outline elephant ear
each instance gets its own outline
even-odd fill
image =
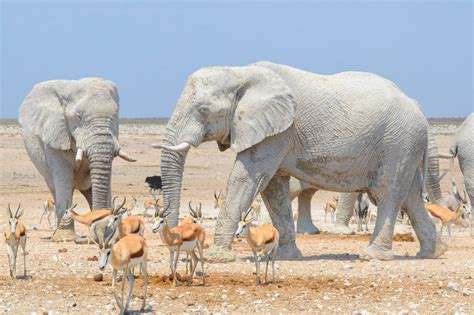
[[[70,150],[72,141],[71,136],[61,102],[62,98],[55,90],[48,88],[43,83],[34,87],[21,106],[19,116],[19,123],[22,128],[40,137],[44,143],[56,149],[65,150]]]
[[[251,147],[259,143],[268,137],[281,133],[290,127],[294,120],[296,104],[291,91],[287,84],[274,71],[260,67],[250,66],[249,69],[252,74],[237,89],[235,93],[236,102],[236,106],[232,121],[231,132],[230,146],[233,151],[238,153]]]

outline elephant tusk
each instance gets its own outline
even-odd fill
[[[82,162],[83,156],[83,150],[79,148],[77,151],[75,159],[75,168],[76,170],[80,168]]]
[[[118,153],[118,156],[123,159],[130,162],[136,162],[137,160],[129,156],[126,152],[121,149],[120,149]]]
[[[163,149],[165,150],[179,153],[188,151],[191,145],[190,144],[186,142],[183,142],[179,144],[174,146],[169,146],[162,144],[152,144],[153,149],[154,148]]]
[[[451,159],[455,157],[454,155],[450,154],[441,154],[441,152],[438,156],[439,158],[446,159]]]

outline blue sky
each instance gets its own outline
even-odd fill
[[[16,118],[21,102],[35,83],[51,79],[75,79],[87,76],[100,76],[117,82],[121,99],[120,117],[170,117],[188,75],[200,67],[212,65],[242,65],[260,60],[266,60],[290,65],[314,72],[327,74],[350,70],[374,72],[394,81],[408,95],[421,103],[429,117],[463,117],[474,111],[473,98],[473,36],[472,32],[473,10],[471,1],[339,1],[335,2],[303,1],[265,1],[255,2],[229,1],[181,2],[159,1],[15,1],[1,0],[0,118]]]

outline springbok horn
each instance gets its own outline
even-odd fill
[[[186,142],[183,142],[179,144],[174,146],[169,146],[162,144],[152,144],[152,147],[155,148],[162,149],[178,153],[183,153],[188,151],[191,145],[190,144]]]
[[[197,215],[196,211],[192,208],[191,201],[190,201],[188,205],[192,216],[195,218],[197,217]]]
[[[13,215],[11,211],[10,204],[9,202],[8,206],[8,210],[10,218],[13,218]]]
[[[15,216],[13,217],[17,218],[18,211],[20,210],[21,204],[20,202],[19,205],[16,211],[15,212]]]
[[[112,200],[111,209],[114,209],[115,207],[115,201],[117,197],[118,199],[118,196],[114,196]]]
[[[130,162],[136,162],[137,160],[129,156],[124,150],[120,149],[118,153],[118,156],[123,159]]]
[[[126,201],[126,197],[124,197],[124,199],[121,205],[120,206],[120,207],[114,209],[113,212],[114,214],[118,212],[118,210],[119,210],[125,205]]]
[[[246,219],[250,212],[251,212],[252,208],[249,208],[246,212],[244,217],[243,219],[244,223]]]
[[[214,198],[217,199],[218,198],[217,195],[216,191],[214,189]]]
[[[170,204],[168,204],[168,205],[162,212],[161,210],[160,217],[164,218],[170,214],[170,212],[168,212],[168,210],[170,206]]]
[[[463,190],[464,199],[464,203],[467,203],[467,194],[466,190]]]
[[[76,153],[75,162],[75,168],[78,169],[81,165],[83,157],[83,150],[79,148],[78,148]]]

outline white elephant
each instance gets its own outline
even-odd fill
[[[161,169],[164,203],[171,211],[167,222],[174,227],[178,222],[182,177],[185,159],[190,146],[197,146],[206,141],[217,141],[220,151],[231,148],[237,155],[227,186],[225,206],[221,211],[216,224],[214,244],[205,254],[212,260],[233,260],[230,247],[241,213],[248,209],[255,197],[260,192],[274,224],[280,233],[279,257],[296,258],[302,256],[295,243],[295,232],[291,212],[289,180],[291,176],[325,190],[344,192],[367,192],[378,207],[377,222],[365,258],[392,259],[392,238],[396,217],[401,207],[406,209],[420,242],[419,257],[437,257],[446,251],[446,245],[437,238],[435,227],[424,208],[422,196],[422,178],[421,163],[427,164],[428,138],[428,123],[417,102],[409,98],[393,83],[374,74],[357,72],[346,72],[333,75],[320,75],[269,62],[260,62],[255,64],[239,67],[211,67],[198,70],[189,77],[168,125],[163,144],[153,146],[161,148]]]
[[[35,85],[22,104],[19,113],[19,121],[25,146],[31,160],[44,179],[56,203],[56,230],[52,240],[71,240],[74,236],[74,227],[72,219],[63,215],[72,202],[73,190],[78,189],[87,200],[91,209],[110,207],[112,161],[115,156],[119,156],[128,161],[135,161],[122,150],[118,141],[118,122],[119,98],[116,86],[112,81],[96,78],[85,78],[80,80],[62,80],[46,81]]]
[[[453,158],[458,157],[460,167],[464,178],[464,182],[470,202],[471,208],[471,215],[470,219],[471,223],[471,236],[474,236],[474,216],[472,213],[472,208],[474,204],[474,113],[471,113],[462,124],[456,133],[454,142],[450,149],[449,154],[440,154],[441,158],[451,158],[451,174],[453,186],[453,189],[456,189],[454,180]],[[457,198],[461,199],[460,193],[456,190],[453,192],[457,194]]]

